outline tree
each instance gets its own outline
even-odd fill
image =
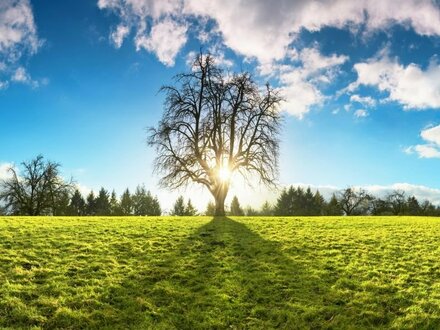
[[[338,216],[342,215],[343,212],[338,200],[335,194],[332,194],[332,196],[325,208],[325,214],[329,216]]]
[[[267,201],[265,201],[262,206],[259,213],[263,216],[273,216],[274,214],[274,209],[272,205]],[[250,215],[247,211],[246,215]]]
[[[198,213],[197,212],[196,208],[192,205],[191,200],[192,199],[188,199],[187,206],[186,204],[185,211],[185,215],[188,216],[194,216]]]
[[[108,191],[101,187],[101,188],[95,201],[96,215],[100,216],[109,215],[111,214],[111,208]]]
[[[133,213],[133,205],[131,195],[129,189],[127,188],[124,192],[121,197],[120,206],[121,211],[121,215],[125,216],[132,215]]]
[[[395,190],[387,196],[387,200],[391,207],[392,211],[394,215],[401,215],[405,214],[406,208],[406,199],[405,192],[403,191]]]
[[[243,216],[244,214],[244,212],[240,205],[239,201],[238,200],[237,196],[234,196],[231,202],[231,206],[230,213],[232,216]]]
[[[215,204],[211,201],[209,202],[208,202],[205,213],[205,215],[210,216],[214,216],[215,214]]]
[[[212,57],[199,55],[195,61],[191,71],[175,76],[175,86],[166,86],[161,89],[166,97],[164,114],[156,128],[151,128],[148,140],[150,146],[155,147],[157,154],[154,164],[155,172],[162,176],[159,185],[173,190],[191,183],[203,184],[215,198],[215,215],[221,216],[225,215],[224,202],[229,190],[231,174],[238,173],[247,178],[251,175],[257,178],[265,185],[273,186],[278,173],[279,135],[282,118],[278,109],[281,99],[277,91],[268,86],[262,92],[249,73],[226,75],[223,70],[215,65]]]
[[[121,209],[120,206],[115,190],[113,190],[110,197],[110,214],[113,215],[122,215]]]
[[[340,192],[339,203],[342,210],[347,216],[355,214],[362,213],[360,211],[363,207],[366,202],[371,198],[363,189],[355,190],[349,187],[344,190]]]
[[[75,190],[70,200],[69,208],[70,210],[70,214],[73,215],[80,216],[85,215],[86,211],[85,206],[86,208],[86,203],[82,195],[78,189],[75,189]]]
[[[179,196],[176,201],[171,212],[171,215],[180,216],[184,216],[185,214],[185,207],[184,200],[183,196]]]
[[[86,215],[92,216],[96,215],[96,199],[93,191],[91,191],[88,195],[86,199]]]
[[[407,213],[410,215],[420,215],[422,210],[417,199],[413,196],[412,196],[408,198],[407,203]]]
[[[57,205],[61,198],[65,202],[66,195],[69,195],[72,189],[72,180],[66,182],[60,175],[60,164],[50,161],[44,161],[43,155],[39,155],[30,161],[21,162],[21,171],[12,166],[7,170],[11,177],[0,181],[0,199],[4,202],[7,212],[11,214],[38,216],[36,215],[55,214]]]

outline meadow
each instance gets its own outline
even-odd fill
[[[229,218],[193,217],[83,217],[1,217],[0,222],[0,328],[5,329],[80,329],[269,329],[274,328],[297,329],[377,329],[384,328],[407,329],[440,329],[440,219],[416,217],[322,217],[300,218],[233,217]]]

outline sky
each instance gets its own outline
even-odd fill
[[[170,208],[179,193],[188,196],[201,211],[209,199],[209,192],[195,186],[174,193],[159,188],[152,168],[155,152],[146,145],[147,128],[156,125],[162,114],[164,95],[158,93],[160,86],[171,83],[174,75],[188,70],[192,58],[201,50],[213,54],[220,65],[229,71],[249,71],[261,85],[268,82],[280,90],[285,100],[280,107],[285,119],[281,139],[279,187],[297,184],[318,188],[326,194],[348,186],[362,187],[379,195],[395,189],[440,203],[440,95],[440,2],[427,0],[378,1],[221,0],[90,0],[86,1],[0,0],[0,177],[5,177],[7,167],[42,154],[48,159],[62,163],[63,176],[74,178],[84,193],[104,187],[120,194],[127,187],[133,191],[138,184],[143,184],[159,197],[165,210]],[[239,178],[234,177],[230,199],[235,193],[243,205],[259,206],[266,198],[273,202],[279,192],[255,185],[247,188]]]

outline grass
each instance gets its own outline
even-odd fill
[[[306,218],[210,218],[206,217],[180,218],[165,217],[157,218],[48,218],[4,217],[0,219],[0,328],[65,329],[213,329],[274,328],[297,329],[376,329],[380,328],[411,329],[440,329],[440,218],[387,217],[358,217],[354,218],[328,217]]]

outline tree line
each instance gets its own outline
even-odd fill
[[[22,162],[20,169],[9,167],[9,178],[0,181],[0,214],[17,215],[49,215],[62,216],[66,215],[81,216],[127,216],[131,215],[144,216],[157,216],[163,213],[158,197],[153,195],[143,186],[138,186],[132,194],[128,188],[118,197],[114,190],[110,192],[102,187],[96,195],[92,190],[85,198],[75,185],[72,179],[68,180],[63,179],[60,174],[60,164],[46,160],[40,155],[30,161]],[[230,206],[226,211],[227,215],[239,216],[243,215],[252,216],[313,216],[370,215],[413,215],[440,216],[440,207],[434,205],[428,200],[420,201],[414,196],[409,196],[403,191],[393,191],[383,197],[376,197],[362,189],[347,188],[333,194],[329,200],[325,199],[319,190],[313,191],[310,187],[306,188],[292,186],[282,190],[274,206],[267,201],[257,210],[249,206],[245,208],[241,206],[237,196],[233,197]],[[216,215],[216,206],[213,202],[209,202],[205,211],[199,213],[190,200],[185,201],[184,196],[179,196],[168,214],[179,216],[210,215]]]

